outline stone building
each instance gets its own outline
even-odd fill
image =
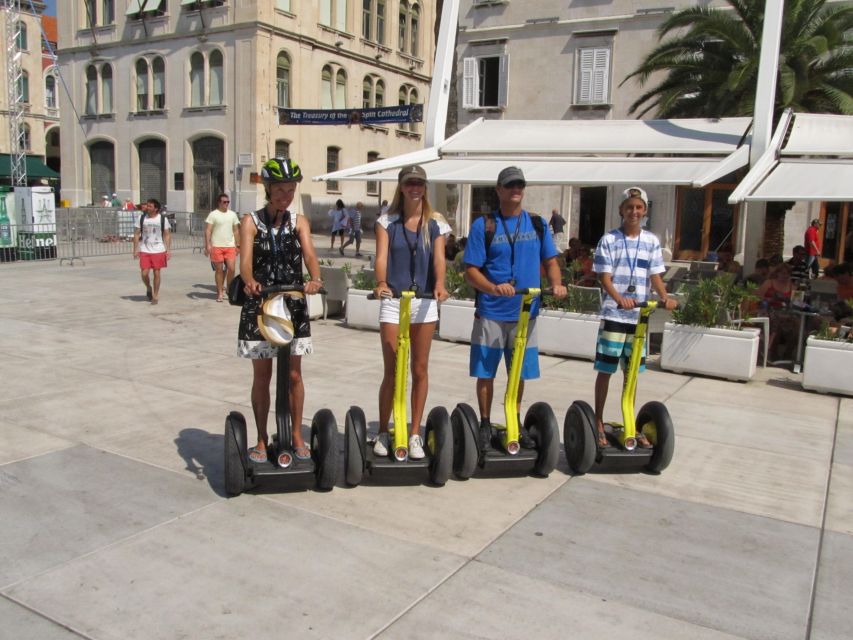
[[[120,199],[144,200],[154,196],[174,211],[208,212],[220,190],[232,194],[232,207],[245,212],[263,204],[263,193],[253,176],[265,160],[276,155],[294,157],[307,176],[417,149],[422,145],[422,122],[387,125],[279,125],[278,108],[341,109],[424,103],[428,94],[434,55],[435,2],[424,0],[320,0],[313,2],[286,0],[70,0],[58,3],[60,67],[72,95],[64,97],[62,196],[76,206],[96,202],[103,193],[117,192]],[[375,210],[381,200],[380,186],[374,183],[314,183],[306,179],[300,187],[300,211],[315,212],[318,225],[326,222],[325,211],[340,197],[350,207],[360,200]]]

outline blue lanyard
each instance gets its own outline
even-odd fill
[[[510,247],[511,254],[510,258],[511,266],[511,276],[510,284],[514,286],[516,283],[515,252],[515,244],[518,238],[520,230],[523,220],[524,212],[519,214],[516,228],[513,236],[510,236],[507,223],[502,214],[498,210],[497,215],[501,222]]]
[[[637,243],[633,263],[631,261],[627,240],[627,235],[623,232],[623,244],[625,248],[626,258],[630,271],[629,285],[627,289],[628,292],[632,293],[636,290],[634,274],[638,258],[642,230],[637,239]]]

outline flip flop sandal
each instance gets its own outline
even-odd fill
[[[636,439],[638,448],[645,449],[651,449],[653,446],[648,439],[642,432],[637,432]]]
[[[153,296],[153,291],[151,287],[147,287],[146,292],[146,296],[149,301],[152,300]]]
[[[596,444],[597,448],[604,448],[610,445],[604,432],[597,432],[597,439]]]
[[[310,449],[306,443],[301,447],[295,448],[293,452],[294,457],[298,460],[303,461],[307,460],[311,458],[311,453]],[[299,455],[302,453],[304,455]]]
[[[268,458],[267,450],[261,450],[256,447],[254,447],[248,450],[248,457],[251,462],[259,463],[266,462]]]

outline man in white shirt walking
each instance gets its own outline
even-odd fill
[[[220,302],[224,301],[226,282],[229,286],[235,274],[236,257],[239,249],[239,220],[237,214],[229,208],[230,197],[223,193],[218,196],[217,209],[211,211],[206,220],[204,254],[209,257],[214,268],[217,296],[216,301]]]

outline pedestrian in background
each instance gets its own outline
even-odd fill
[[[344,249],[355,241],[356,247],[355,257],[361,257],[360,248],[362,237],[362,231],[361,227],[362,221],[362,211],[364,204],[358,201],[355,207],[350,213],[349,218],[349,239],[340,248],[340,254],[344,256]]]
[[[551,210],[552,212],[549,223],[552,233],[554,244],[558,251],[562,251],[564,236],[564,230],[566,222],[564,218],[560,214],[556,208]]]
[[[225,287],[229,286],[235,274],[236,258],[239,247],[239,220],[237,214],[229,208],[230,198],[227,194],[222,193],[217,197],[218,206],[206,217],[204,254],[209,257],[214,269],[217,294],[216,302],[223,302],[225,294]]]
[[[171,230],[170,223],[161,212],[161,206],[158,200],[152,198],[145,203],[142,216],[136,220],[133,239],[133,256],[139,260],[141,274],[141,278],[146,288],[146,296],[153,306],[158,304],[161,279],[160,270],[166,268],[171,246]],[[149,276],[153,270],[153,284]]]

